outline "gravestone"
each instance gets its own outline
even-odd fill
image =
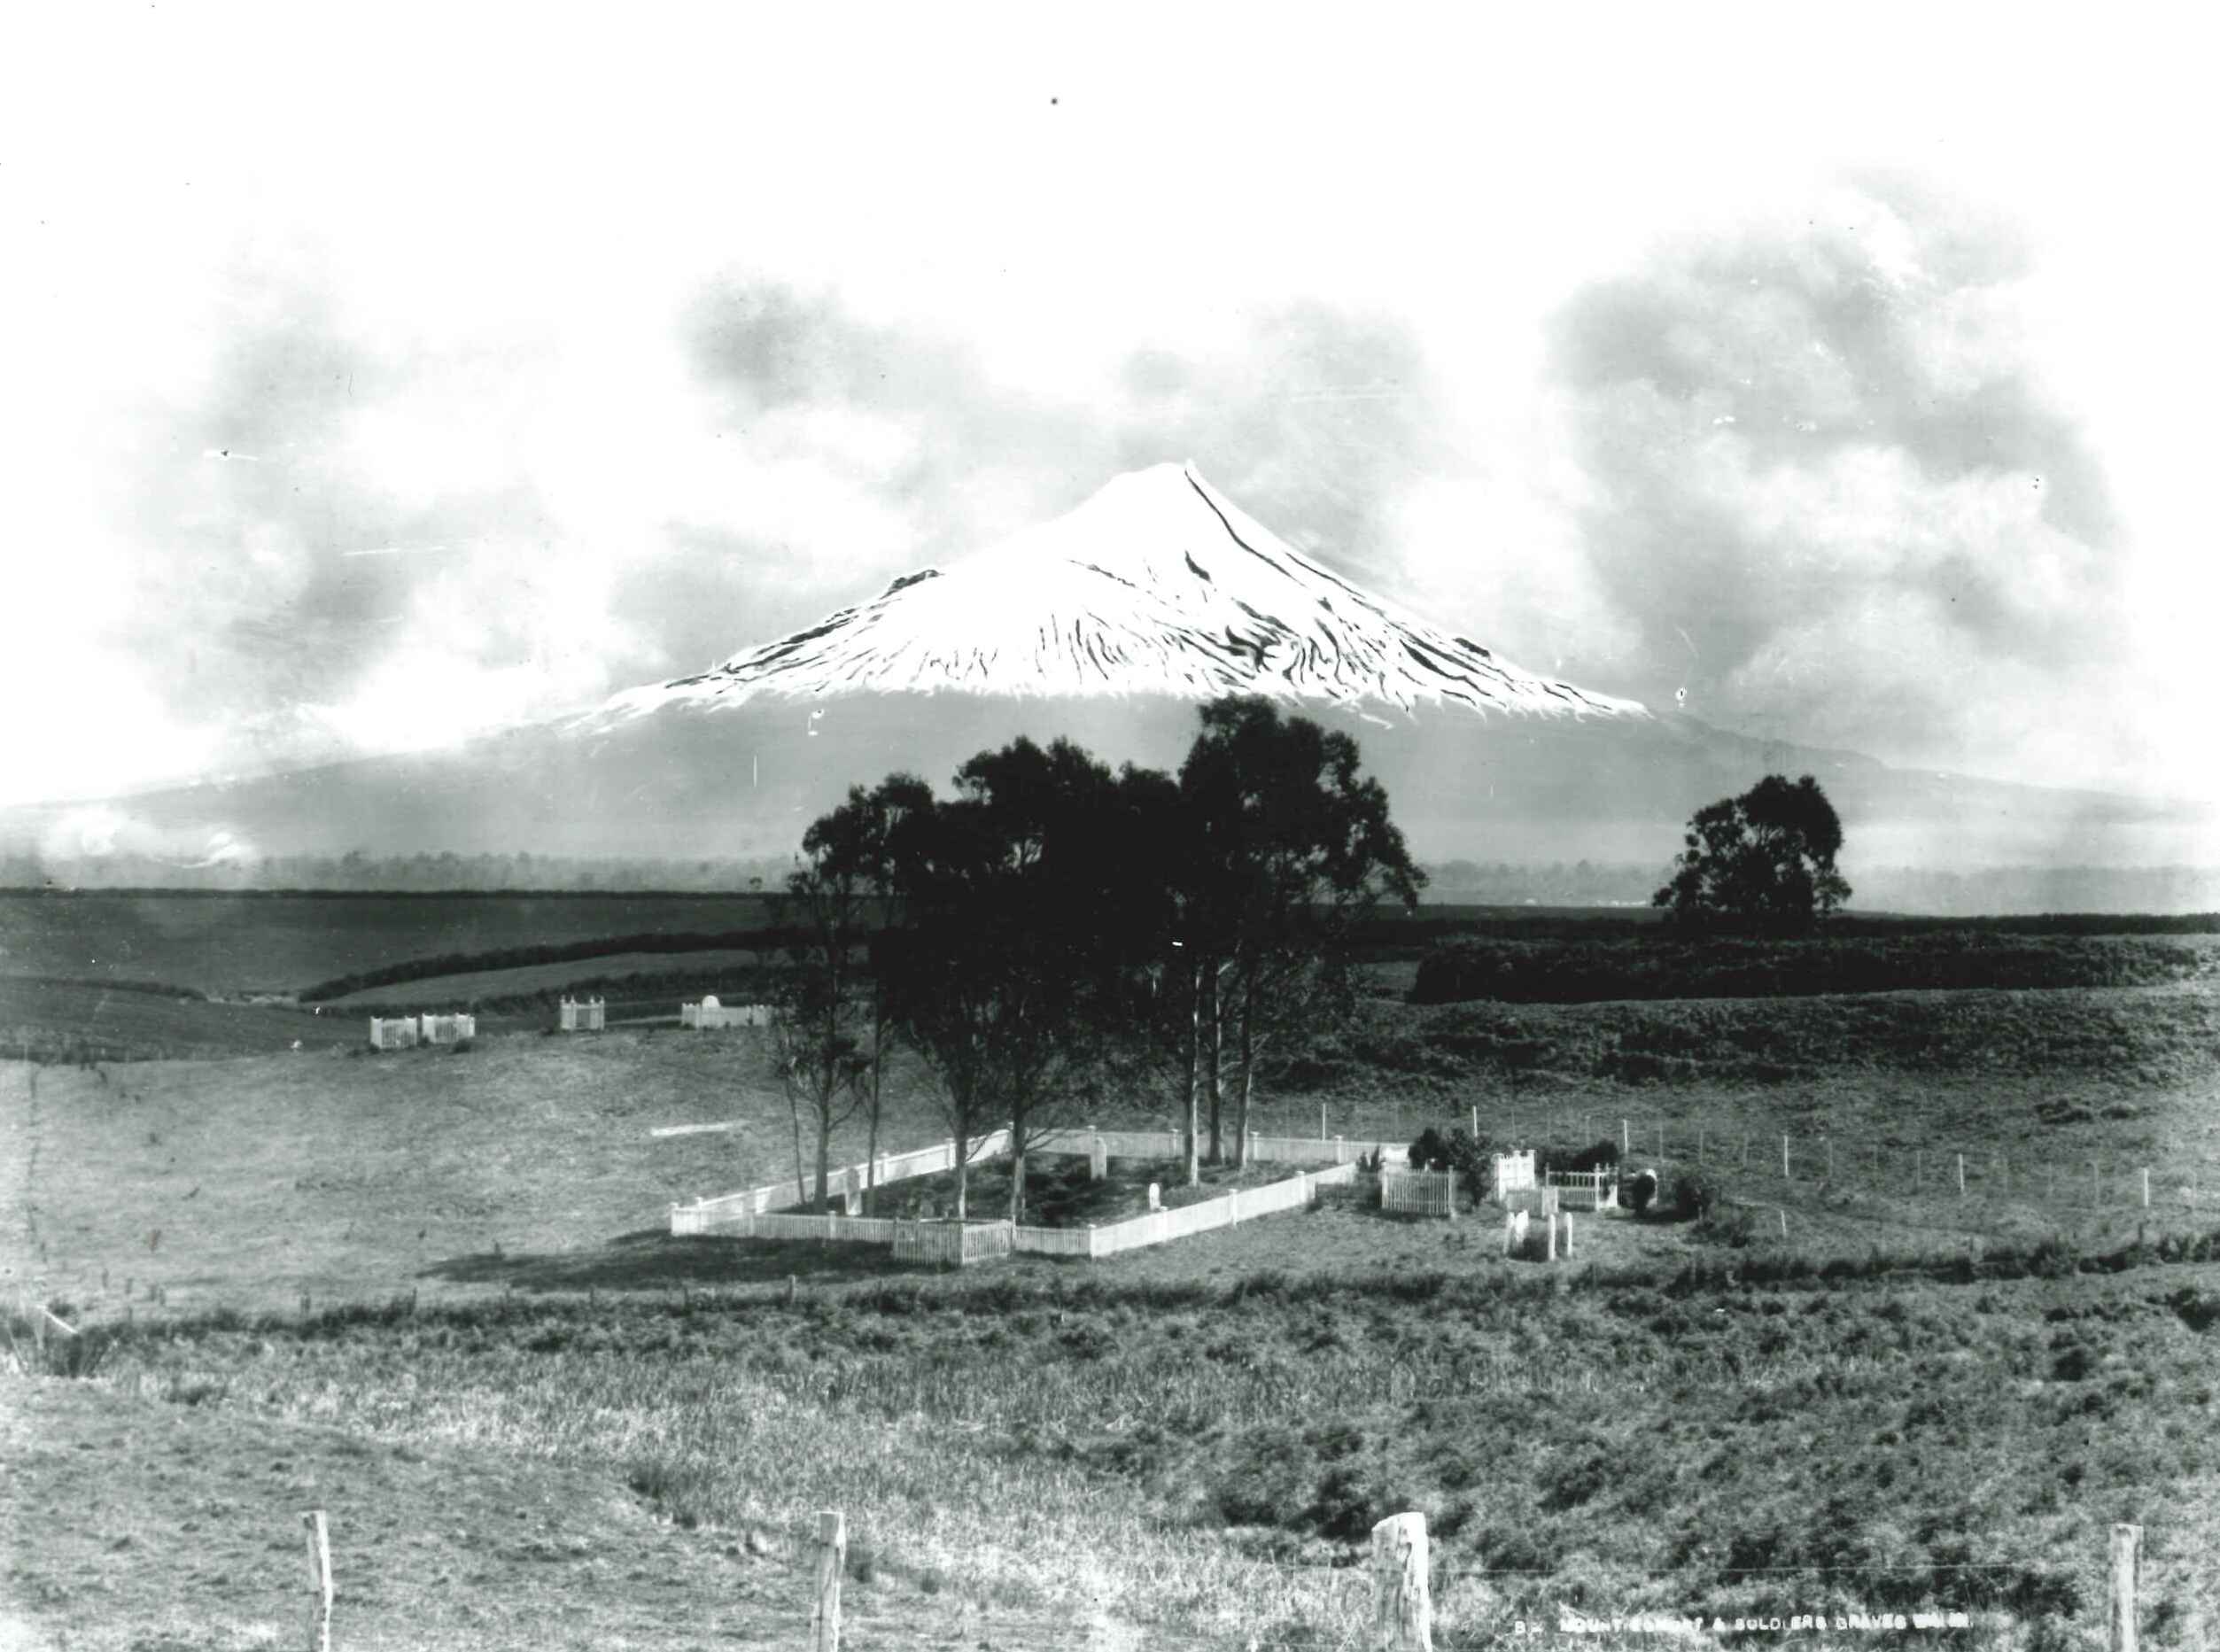
[[[1160,1184],[1153,1182],[1147,1188],[1147,1207],[1150,1212],[1153,1213],[1161,1210]]]
[[[1089,1152],[1089,1178],[1094,1182],[1106,1178],[1107,1162],[1106,1149],[1098,1134],[1091,1132]]]

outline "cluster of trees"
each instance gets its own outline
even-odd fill
[[[934,1093],[962,1163],[976,1140],[1003,1127],[1011,1130],[1011,1216],[1021,1213],[1027,1152],[1106,1087],[1153,1093],[1184,1118],[1187,1176],[1244,1147],[1257,1061],[1277,1035],[1330,1013],[1351,997],[1341,948],[1354,919],[1385,898],[1414,906],[1425,877],[1409,857],[1378,783],[1361,777],[1356,742],[1255,698],[1224,698],[1202,708],[1200,732],[1176,775],[1128,765],[1115,772],[1067,741],[1043,748],[1024,738],[964,764],[947,799],[913,775],[893,774],[812,823],[784,896],[783,919],[802,931],[777,1031],[780,1070],[793,1109],[798,1177],[807,1179],[804,1134],[814,1135],[817,1197],[827,1195],[833,1130],[861,1111],[876,1159],[886,1056],[897,1042],[913,1051],[935,1080]]]

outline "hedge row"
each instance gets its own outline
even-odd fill
[[[1409,1000],[1419,1004],[1486,1000],[1539,1003],[1575,1003],[1612,1000],[1796,996],[1915,989],[2037,989],[2153,986],[2193,979],[2212,970],[2220,954],[2192,942],[2150,937],[2030,936],[1960,931],[1770,940],[1721,938],[1691,942],[1665,939],[1520,941],[1471,938],[1443,942],[1422,959]]]

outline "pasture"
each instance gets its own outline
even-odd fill
[[[876,1247],[670,1237],[667,1205],[793,1174],[794,1142],[763,1040],[647,1028],[576,1037],[496,1032],[462,1053],[260,1045],[208,1058],[35,1066],[0,1072],[0,1257],[76,1324],[80,1377],[2,1376],[12,1561],[0,1594],[30,1647],[259,1647],[298,1633],[299,1508],[330,1511],[342,1646],[794,1646],[806,1633],[811,1511],[848,1511],[851,1645],[1125,1648],[1360,1646],[1370,1601],[1357,1556],[1372,1520],[1410,1508],[1430,1518],[1441,1648],[1495,1646],[1523,1619],[1564,1648],[1642,1642],[1556,1632],[1557,1611],[1967,1609],[1976,1620],[1953,1644],[2073,1648],[2100,1644],[2106,1527],[2145,1525],[2147,1646],[2201,1649],[2220,1610],[2220,1000],[2208,978],[2154,987],[1673,1002],[1417,1006],[1375,995],[1352,1028],[1284,1053],[1259,1128],[1397,1138],[1471,1119],[1502,1146],[1631,1137],[1634,1161],[1714,1176],[1732,1202],[1719,1221],[1587,1219],[1570,1265],[1505,1260],[1499,1222],[1393,1219],[1348,1198],[1093,1263],[1021,1257],[954,1275],[898,1268]],[[1061,1160],[1036,1167],[1058,1207],[1075,1219],[1139,1202],[1143,1166],[1090,1187]],[[920,1073],[904,1065],[889,1083],[889,1150],[940,1139]],[[179,1016],[330,1016],[112,993]],[[995,1167],[974,1176],[976,1205],[999,1209]],[[654,1128],[728,1121],[734,1129],[656,1138]],[[1162,1117],[1143,1097],[1111,1127]]]
[[[214,997],[291,993],[319,981],[416,958],[491,954],[524,947],[561,945],[633,935],[714,934],[760,926],[768,910],[761,896],[743,895],[292,894],[81,891],[48,893],[0,892],[0,975],[150,981],[193,989]]]

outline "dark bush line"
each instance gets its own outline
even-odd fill
[[[1962,933],[1852,936],[1831,933],[1822,938],[1786,941],[1751,940],[1534,942],[1465,939],[1442,942],[1422,960],[1409,1001],[1426,1004],[1475,1000],[1573,1003],[1634,999],[1774,997],[1918,989],[2029,989],[2149,986],[2191,980],[2213,969],[2214,958],[2203,949],[2158,937],[2025,936]]]
[[[457,996],[456,1004],[470,1012],[505,1015],[552,1012],[562,997],[602,997],[612,1017],[625,1010],[660,1004],[662,1013],[674,1016],[673,1000],[703,991],[734,994],[756,991],[772,970],[764,966],[741,966],[716,972],[635,972],[623,975],[586,977],[558,986],[507,994]],[[349,1012],[364,1016],[415,1015],[427,1012],[425,1004],[368,1001],[347,1006]]]
[[[485,952],[423,957],[335,978],[304,989],[298,997],[304,1003],[335,998],[369,989],[442,976],[575,961],[633,952],[674,954],[719,950],[779,950],[801,942],[802,933],[796,927],[784,926],[709,933],[655,933],[507,948]]]
[[[5,978],[20,981],[48,985],[94,988],[107,991],[136,994],[196,1002],[206,1002],[206,995],[201,990],[165,982],[134,979],[97,976],[39,974]]]

